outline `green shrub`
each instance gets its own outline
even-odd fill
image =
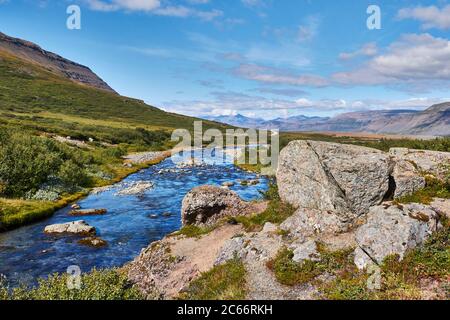
[[[89,184],[89,179],[84,169],[78,165],[72,160],[67,160],[61,165],[59,169],[58,176],[65,185],[71,190],[75,190],[77,186],[83,186]]]
[[[65,274],[61,275],[56,274],[51,276],[47,279],[40,279],[37,287],[29,288],[22,286],[8,291],[4,282],[0,284],[0,299],[21,300],[134,300],[143,299],[142,294],[128,282],[126,275],[115,269],[107,270],[95,270],[81,276],[81,289],[69,289],[67,284],[69,275]]]
[[[286,247],[280,250],[275,258],[267,263],[267,267],[273,271],[278,281],[283,284],[290,286],[302,284],[310,282],[318,276],[326,272],[333,274],[352,272],[357,269],[352,260],[352,255],[353,249],[334,251],[327,250],[322,244],[318,243],[318,251],[320,254],[320,261],[305,260],[300,263],[293,261],[294,253]]]
[[[48,189],[50,180],[60,179],[68,188],[68,191],[72,191],[78,186],[86,186],[89,182],[87,175],[86,166],[94,162],[94,157],[86,151],[75,148],[71,148],[50,138],[34,136],[27,132],[20,132],[13,130],[8,130],[2,129],[0,135],[0,195],[11,197],[22,197],[33,194],[41,188]]]
[[[316,263],[310,260],[307,260],[302,263],[297,263],[293,261],[294,253],[290,250],[284,247],[277,255],[273,260],[269,261],[267,265],[269,269],[273,271],[276,277],[277,281],[282,284],[290,286],[307,283],[312,280],[316,277],[321,274],[321,270],[316,268]]]
[[[39,186],[47,180],[49,176],[57,172],[62,160],[62,152],[58,147],[57,143],[46,138],[35,137],[30,135],[15,132],[10,134],[3,133],[0,137],[0,180],[3,186],[3,194],[10,196],[22,196],[26,192],[30,190],[37,190]]]

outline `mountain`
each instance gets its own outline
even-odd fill
[[[379,133],[402,134],[428,136],[450,136],[450,102],[432,106],[424,111],[401,110],[356,112],[341,114],[331,119],[324,126],[319,126],[318,130],[325,131],[360,132]]]
[[[215,121],[251,128],[270,129],[279,129],[286,132],[303,131],[326,132],[357,132],[374,133],[397,134],[429,136],[450,136],[450,102],[434,105],[424,111],[406,110],[379,110],[367,111],[344,113],[331,118],[321,117],[307,117],[302,115],[288,118],[280,118],[266,121],[261,119],[255,119],[242,116],[216,117]]]
[[[40,66],[46,69],[78,83],[112,92],[116,92],[111,87],[87,67],[64,58],[51,52],[44,50],[39,46],[31,42],[16,38],[10,37],[0,32],[0,49],[22,59]]]
[[[303,115],[287,118],[279,118],[271,120],[265,120],[261,118],[253,118],[244,116],[240,114],[232,116],[204,116],[205,119],[218,122],[227,124],[239,127],[251,128],[264,129],[279,129],[285,131],[299,131],[299,127],[306,131],[305,128],[310,127],[311,129],[318,124],[326,122],[330,118],[324,117],[308,117]]]
[[[195,118],[166,112],[153,106],[147,105],[143,101],[119,95],[86,67],[44,50],[32,43],[2,35],[0,42],[0,126],[7,126],[31,129],[38,132],[54,133],[65,136],[78,137],[85,140],[90,136],[97,141],[105,141],[111,143],[127,143],[141,138],[142,132],[136,133],[135,129],[145,129],[149,131],[163,130],[169,133],[178,128],[192,130],[194,121],[200,120]],[[206,129],[213,127],[222,129],[230,127],[205,121],[203,124]]]
[[[331,118],[325,117],[309,117],[302,115],[286,118],[279,118],[265,122],[264,129],[278,128],[283,131],[299,131],[298,128],[302,128],[302,131],[313,131],[316,126],[327,122]]]
[[[203,118],[207,120],[223,123],[231,125],[238,127],[255,128],[261,128],[262,124],[266,123],[265,122],[264,119],[258,118],[252,118],[244,116],[240,114],[236,114],[238,115],[220,116],[204,116]]]

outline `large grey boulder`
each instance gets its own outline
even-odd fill
[[[394,169],[392,174],[395,184],[395,189],[394,198],[396,199],[412,194],[426,186],[426,181],[417,168],[411,161],[406,160],[398,159],[395,163]]]
[[[203,186],[192,189],[184,198],[182,204],[182,213],[181,211],[183,225],[211,225],[225,217],[234,217],[247,214],[252,213],[253,205],[244,201],[234,192],[230,190],[213,186]]]
[[[299,208],[292,216],[287,219],[280,225],[280,229],[288,232],[295,237],[313,237],[320,234],[327,235],[335,235],[347,231],[347,224],[340,219],[333,211],[323,211],[312,209]]]
[[[88,235],[93,235],[96,233],[96,229],[85,222],[86,221],[81,220],[80,221],[76,221],[62,224],[58,224],[50,225],[45,227],[44,232],[50,234],[61,234],[68,233],[66,234]]]
[[[429,236],[439,228],[439,214],[429,206],[417,204],[399,205],[394,205],[387,204],[371,208],[367,218],[367,222],[357,230],[355,238],[359,248],[355,251],[355,264],[361,269],[366,268],[371,261],[380,265],[386,257],[390,255],[397,254],[402,259],[407,251],[416,247],[424,243]]]
[[[297,207],[336,212],[339,217],[348,220],[353,220],[359,216],[367,213],[371,206],[379,205],[383,200],[389,189],[389,181],[393,168],[393,164],[389,155],[374,149],[350,145],[312,141],[294,141],[281,151],[277,173],[277,180],[280,197],[285,201]]]
[[[282,200],[297,207],[315,209],[323,211],[335,211],[347,215],[350,211],[350,207],[346,200],[343,192],[324,167],[318,155],[308,141],[294,141],[281,151],[279,159],[279,163],[276,176],[280,196]]]
[[[441,179],[445,178],[444,175],[450,165],[450,152],[443,152],[424,150],[418,150],[403,148],[390,148],[390,154],[394,157],[396,161],[401,160],[405,160],[413,163],[416,168],[420,171],[424,173],[432,174]]]

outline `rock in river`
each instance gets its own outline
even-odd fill
[[[81,216],[98,215],[103,215],[107,213],[107,210],[105,209],[87,209],[83,210],[72,210],[69,214],[73,216]]]
[[[82,235],[93,235],[96,233],[96,229],[85,222],[86,221],[81,220],[79,221],[72,222],[61,224],[56,224],[45,227],[44,232],[50,234],[65,234],[63,233]]]
[[[152,182],[144,181],[139,181],[129,184],[124,184],[125,188],[122,190],[116,193],[115,195],[119,196],[138,195],[145,193],[145,191],[154,187],[154,185]]]
[[[108,243],[104,240],[100,238],[96,237],[87,237],[78,241],[78,243],[83,245],[92,247],[96,248],[100,248],[106,246],[107,244]]]

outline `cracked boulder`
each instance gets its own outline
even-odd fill
[[[367,218],[367,222],[358,229],[355,236],[358,247],[355,253],[355,264],[361,269],[368,267],[371,263],[381,264],[386,257],[390,255],[396,254],[402,259],[407,251],[423,244],[431,234],[438,230],[439,226],[439,214],[432,207],[418,204],[398,205],[386,204],[371,208]]]
[[[351,221],[368,212],[370,207],[381,204],[390,189],[390,178],[393,168],[393,164],[389,155],[374,149],[358,146],[312,141],[291,141],[288,146],[281,151],[277,173],[277,181],[281,199],[299,208],[313,209],[325,212],[333,212],[342,220]]]

